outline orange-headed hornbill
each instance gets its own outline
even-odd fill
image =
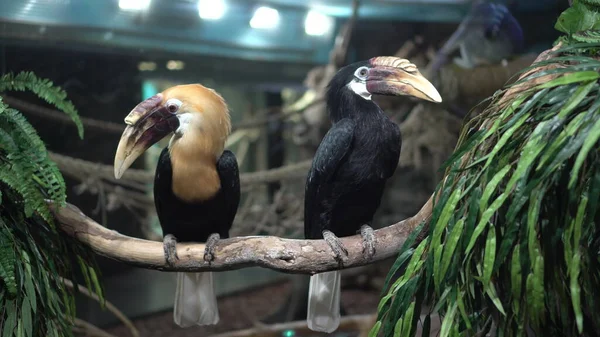
[[[363,238],[363,253],[366,259],[371,259],[375,252],[373,230],[369,225],[380,203],[386,181],[393,175],[398,164],[401,147],[400,128],[389,119],[372,99],[372,94],[387,95],[407,95],[438,103],[442,100],[434,86],[422,76],[415,65],[406,60],[394,57],[377,57],[349,65],[339,70],[329,84],[326,96],[327,105],[332,126],[319,145],[306,181],[305,190],[305,209],[304,213],[305,235],[307,239],[325,239],[341,264],[348,252],[337,237],[353,235],[360,231]],[[307,321],[309,329],[331,333],[338,328],[340,316],[340,271],[332,271],[311,276],[309,288]]]
[[[155,174],[154,189],[155,208],[163,231],[166,260],[171,265],[177,257],[175,242],[206,242],[205,261],[211,262],[215,244],[221,238],[227,238],[238,208],[240,197],[240,190],[238,164],[233,153],[223,148],[231,129],[229,112],[225,100],[216,92],[197,83],[172,87],[138,104],[125,119],[127,126],[120,140],[115,157],[114,170],[115,177],[119,178],[135,159],[153,144],[173,132],[168,146],[161,152]],[[184,273],[178,272],[174,306],[174,322],[182,327],[215,324],[219,321],[219,316],[212,273]]]

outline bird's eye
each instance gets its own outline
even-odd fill
[[[181,101],[180,101],[176,99],[171,99],[167,101],[166,106],[169,112],[172,113],[176,113],[179,109],[181,105]]]
[[[358,69],[357,70],[355,73],[356,76],[362,79],[366,78],[368,72],[368,68],[366,67],[362,67]]]

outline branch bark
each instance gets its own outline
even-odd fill
[[[75,318],[73,324],[73,331],[77,333],[82,334],[87,337],[118,337],[108,333],[92,324],[80,319]]]
[[[409,236],[420,223],[428,221],[431,216],[433,198],[430,198],[415,216],[375,231],[376,245],[376,253],[371,261],[366,260],[362,253],[362,239],[360,235],[340,238],[350,254],[341,266],[336,260],[325,240],[306,240],[288,239],[271,236],[259,236],[237,237],[221,240],[216,245],[214,261],[209,264],[203,260],[205,245],[197,243],[177,243],[177,250],[179,258],[172,267],[166,263],[162,242],[152,241],[129,237],[104,227],[85,215],[75,206],[71,204],[61,208],[49,201],[51,208],[63,231],[88,246],[98,254],[118,261],[139,267],[167,271],[183,271],[192,272],[233,270],[254,266],[258,266],[286,273],[312,274],[364,265],[390,257],[396,254]]]

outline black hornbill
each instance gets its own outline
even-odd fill
[[[238,208],[240,199],[240,190],[238,164],[233,153],[223,148],[231,129],[229,110],[223,98],[216,92],[199,84],[191,84],[172,87],[138,104],[125,119],[127,126],[120,140],[115,156],[114,171],[115,177],[120,178],[125,170],[151,145],[173,132],[168,146],[161,153],[156,170],[154,185],[154,198],[157,214],[163,231],[166,262],[172,265],[178,257],[175,246],[176,242],[206,242],[204,261],[212,262],[215,243],[221,238],[227,238]],[[201,273],[178,273],[174,307],[174,322],[182,327],[215,324],[220,320],[213,285],[213,274],[209,272]]]
[[[368,60],[351,64],[339,70],[329,84],[326,96],[327,105],[332,126],[319,145],[306,181],[305,190],[305,208],[304,213],[305,235],[307,239],[325,239],[341,264],[348,252],[337,237],[355,235],[359,230],[363,238],[363,253],[367,259],[371,259],[375,252],[373,230],[369,225],[379,205],[387,179],[393,175],[397,167],[401,148],[400,128],[389,119],[372,99],[372,94],[387,95],[407,95],[438,103],[442,100],[434,86],[420,74],[416,66],[407,60],[394,57],[375,57]],[[338,328],[340,316],[340,270],[311,275],[309,290],[307,321],[309,329],[316,331],[332,332]]]

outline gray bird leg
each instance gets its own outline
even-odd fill
[[[366,224],[361,226],[360,233],[363,239],[363,253],[364,257],[368,262],[372,259],[375,253],[375,245],[376,241],[373,228]]]
[[[348,252],[339,239],[335,234],[328,230],[324,230],[322,233],[324,239],[330,247],[334,253],[337,261],[341,264],[347,260]]]
[[[179,259],[177,254],[176,247],[177,239],[171,234],[166,234],[168,235],[164,236],[163,243],[163,247],[166,261],[168,265],[173,266],[175,262],[175,260]]]
[[[214,233],[209,236],[205,245],[205,247],[204,260],[209,263],[213,261],[214,259],[214,252],[216,247],[216,243],[220,240],[220,236],[218,233]]]

